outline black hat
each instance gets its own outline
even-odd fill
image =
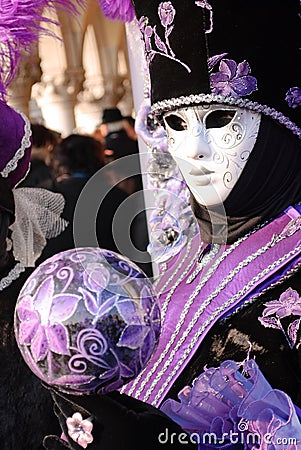
[[[166,111],[184,106],[208,103],[223,103],[251,109],[276,119],[301,138],[301,122],[300,118],[301,96],[300,31],[300,0],[253,0],[249,2],[238,0],[175,0],[163,2],[159,0],[134,0],[133,2],[144,44],[145,55],[150,74],[152,111],[159,115]]]
[[[109,108],[104,110],[103,115],[103,119],[102,123],[107,124],[105,123],[109,123],[121,121],[123,120],[123,117],[119,109],[115,107],[116,108]]]

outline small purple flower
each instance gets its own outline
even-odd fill
[[[175,27],[172,23],[174,19],[176,11],[170,1],[168,2],[160,2],[158,9],[158,14],[160,18],[162,26],[165,28],[164,36],[164,40],[159,35],[156,30],[156,25],[154,26],[149,25],[149,19],[144,16],[141,17],[138,24],[144,43],[145,49],[144,47],[147,64],[149,66],[151,62],[156,55],[160,55],[168,58],[180,64],[190,73],[191,69],[183,62],[178,59],[173,51],[169,42],[169,37]],[[151,47],[153,42],[155,44],[155,48]]]
[[[285,99],[290,107],[295,109],[296,108],[301,104],[301,89],[298,87],[293,87],[291,88],[290,88],[286,94],[286,95]]]
[[[218,72],[211,74],[210,81],[212,92],[216,94],[226,95],[230,95],[237,97],[245,96],[250,94],[257,89],[257,79],[249,75],[250,71],[250,67],[247,61],[244,61],[238,64],[234,60],[228,59],[223,59],[220,63]]]
[[[49,350],[57,354],[70,355],[68,333],[62,322],[73,316],[81,297],[73,294],[58,294],[54,295],[54,281],[52,275],[43,281],[34,296],[25,295],[18,305],[17,310],[17,315],[20,320],[20,324],[18,340],[21,345],[30,345],[33,358],[36,362],[45,359]]]
[[[215,65],[219,62],[226,56],[227,56],[227,53],[223,53],[221,54],[215,55],[209,58],[208,59],[208,70],[211,71]]]
[[[161,22],[162,25],[166,28],[171,25],[174,19],[175,15],[175,10],[173,6],[170,1],[166,2],[161,2],[159,5],[158,12]]]
[[[87,449],[88,444],[93,443],[93,437],[91,433],[93,428],[92,422],[88,419],[83,420],[82,416],[79,412],[75,412],[72,417],[68,417],[66,421],[69,436],[80,446]]]
[[[287,316],[294,315],[301,316],[301,299],[297,291],[293,290],[292,288],[288,288],[285,292],[281,294],[279,300],[274,300],[269,302],[265,304],[266,307],[263,312],[264,317],[273,315],[274,314],[280,319]]]

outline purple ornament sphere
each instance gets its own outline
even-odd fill
[[[44,382],[64,392],[77,394],[104,393],[117,389],[137,376],[147,363],[156,347],[160,332],[160,312],[151,282],[138,266],[119,254],[98,248],[87,247],[70,250],[57,254],[40,265],[27,280],[19,295],[15,311],[15,334],[18,345],[24,359],[32,371]]]

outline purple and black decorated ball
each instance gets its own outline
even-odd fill
[[[104,393],[117,389],[137,376],[147,363],[157,344],[160,332],[160,312],[151,282],[147,277],[136,265],[126,258],[113,252],[96,248],[87,247],[65,251],[54,256],[40,265],[27,280],[20,293],[15,310],[15,333],[17,342],[24,359],[33,372],[43,381],[63,391],[77,394]]]

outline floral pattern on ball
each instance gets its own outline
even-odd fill
[[[160,333],[160,312],[150,280],[135,264],[118,254],[97,248],[79,248],[57,254],[39,266],[28,279],[21,292],[16,306],[15,321],[15,332],[18,345],[25,360],[33,372],[45,382],[58,388],[64,392],[79,393],[105,393],[119,388],[137,376],[144,367],[155,349]]]

